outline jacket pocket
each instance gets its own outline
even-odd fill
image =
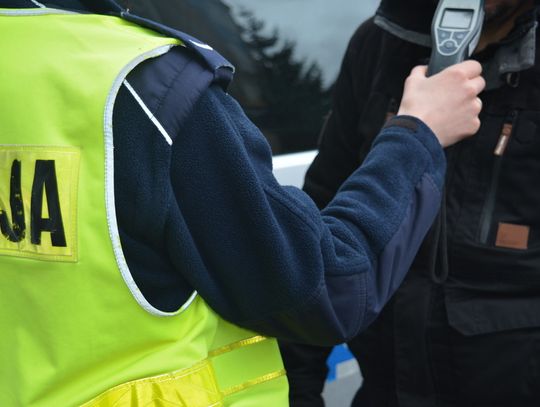
[[[465,244],[455,244],[452,251],[451,262],[452,273],[445,285],[445,300],[449,324],[463,335],[471,336],[521,328],[540,327],[540,248],[524,250],[516,250]]]
[[[446,357],[444,366],[436,365],[435,372],[440,381],[439,385],[450,389],[449,394],[459,401],[458,406],[499,407],[518,406],[527,407],[540,405],[540,307],[540,299],[532,293],[524,293],[520,295],[490,294],[454,288],[446,289],[446,304],[449,327],[448,336],[442,347],[432,346],[434,353],[443,351]]]
[[[491,275],[488,270],[478,270],[483,274],[484,282],[474,279],[465,279],[457,280],[452,276],[444,287],[446,312],[449,328],[444,349],[447,363],[445,367],[435,366],[440,371],[448,371],[447,382],[440,385],[453,386],[452,392],[462,403],[457,405],[466,405],[498,407],[519,406],[527,407],[540,404],[540,333],[540,282],[510,280],[497,277],[497,273]],[[505,274],[512,274],[513,270],[507,269]]]

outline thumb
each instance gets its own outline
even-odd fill
[[[426,78],[427,76],[427,72],[428,68],[426,65],[422,65],[420,66],[416,66],[411,72],[410,77]]]

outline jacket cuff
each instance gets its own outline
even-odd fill
[[[432,130],[421,120],[412,116],[400,115],[402,116],[396,116],[388,121],[382,129],[381,136],[385,135],[412,136],[425,147],[431,158],[431,163],[429,169],[435,182],[439,189],[443,188],[445,179],[446,163],[446,157],[443,149],[439,141]]]

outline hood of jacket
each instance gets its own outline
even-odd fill
[[[376,14],[381,17],[397,25],[405,30],[429,36],[431,31],[431,23],[438,4],[438,0],[410,0],[406,1],[400,0],[382,0]]]

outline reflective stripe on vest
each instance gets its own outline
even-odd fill
[[[247,361],[254,361],[261,357],[265,357],[267,351],[272,352],[275,344],[268,342],[267,338],[260,336],[256,336],[223,347],[210,352],[209,358],[189,368],[180,371],[134,381],[117,386],[85,404],[81,407],[126,407],[134,405],[141,406],[149,406],[158,400],[170,402],[173,406],[184,407],[207,407],[231,405],[225,401],[232,396],[284,377],[286,372],[281,369],[257,376],[227,388],[220,388],[214,369],[215,360],[221,356],[231,356],[236,360],[236,356],[230,353],[240,349],[246,353]],[[259,390],[259,396],[256,405],[269,405],[277,400],[273,395],[265,402]],[[278,383],[273,383],[265,392],[280,392]],[[257,350],[247,348],[259,345]],[[203,388],[204,392],[199,391]]]
[[[22,10],[0,9],[0,95],[2,102],[0,113],[0,245],[0,326],[4,327],[0,340],[0,406],[75,406],[87,403],[101,407],[149,405],[230,406],[287,406],[287,385],[276,343],[234,326],[219,318],[200,298],[195,296],[176,313],[161,313],[145,300],[132,278],[122,253],[116,220],[114,201],[112,110],[116,95],[127,74],[142,61],[162,54],[181,43],[115,17],[61,12],[50,9]]]

